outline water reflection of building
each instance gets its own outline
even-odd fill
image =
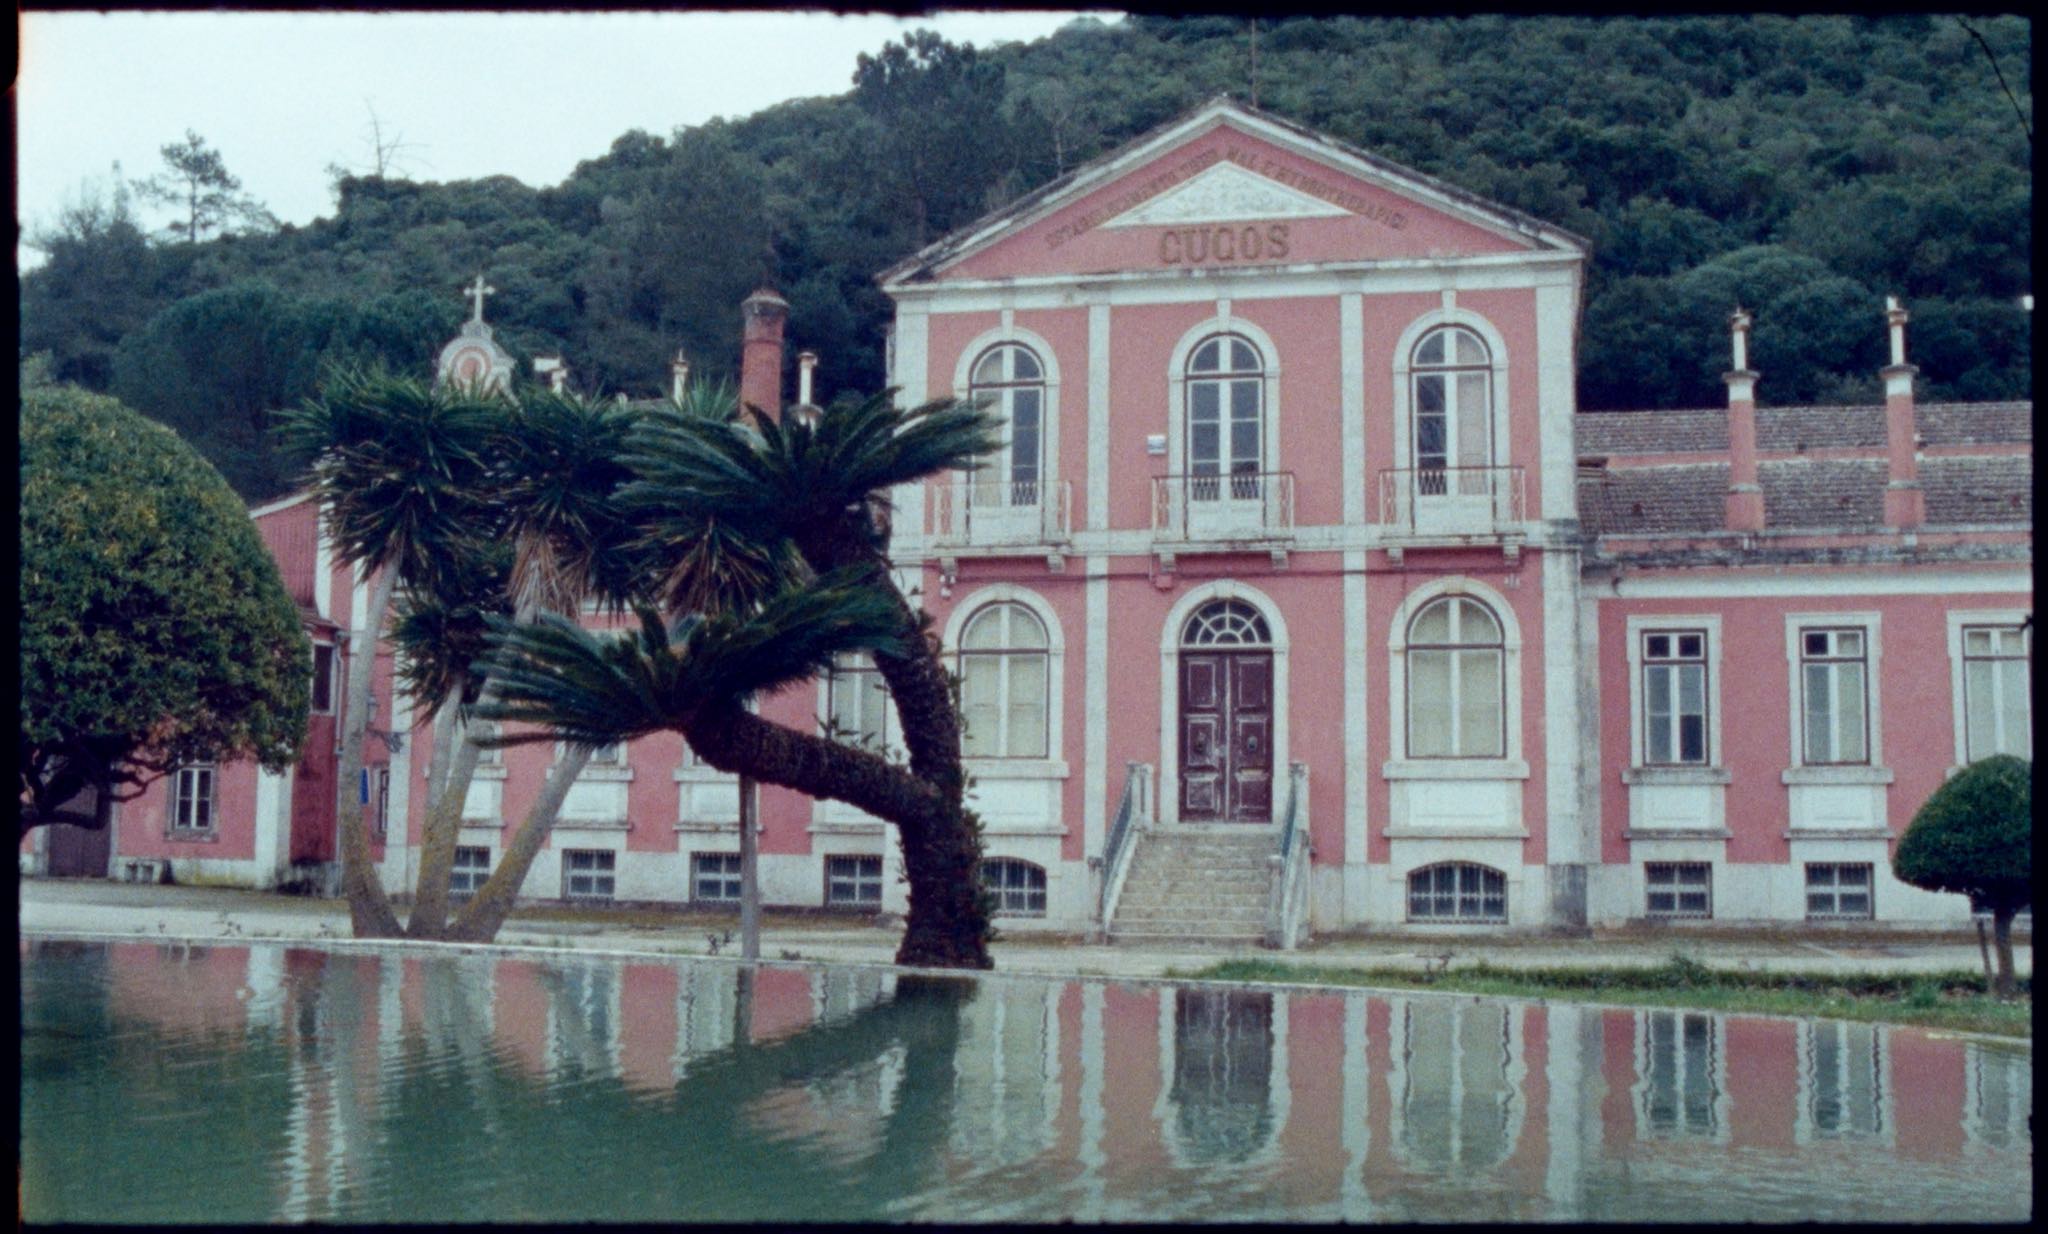
[[[1632,1087],[1639,1137],[1727,1142],[1730,1136],[1728,1113],[1729,1098],[1723,1077],[1722,1018],[1706,1013],[1661,1010],[1636,1011],[1635,1062],[1637,1081]]]
[[[1434,999],[1396,999],[1392,1023],[1390,1090],[1396,1095],[1390,1110],[1394,1151],[1406,1164],[1426,1172],[1469,1176],[1504,1162],[1517,1146],[1527,1106],[1521,1090],[1526,1071],[1522,1038],[1523,1008],[1519,1005]]]
[[[120,944],[108,963],[110,1007],[179,1035],[270,1037],[283,1047],[276,1218],[335,1221],[397,1177],[423,1099],[472,1103],[448,1124],[491,1144],[543,1110],[519,1094],[548,1088],[587,1111],[644,1108],[720,1118],[774,1150],[810,1152],[861,1177],[887,1172],[899,1144],[923,1154],[911,1172],[972,1213],[1102,1220],[1212,1215],[1220,1194],[1249,1214],[1324,1219],[1635,1220],[1650,1195],[1711,1196],[1739,1175],[1748,1194],[1849,1196],[1882,1193],[1899,1171],[2025,1168],[2032,1058],[1885,1026],[1750,1019],[1698,1012],[1510,1004],[1447,997],[1203,990],[997,979],[947,1009],[943,1036],[905,1035],[893,973],[879,970],[759,970],[690,962],[349,955],[265,947],[166,948]],[[812,1060],[805,1037],[834,1040],[828,1062]],[[1787,1216],[1759,1200],[1741,1219]]]
[[[1890,1144],[1894,1143],[1895,1119],[1889,1049],[1890,1028],[1882,1025],[1836,1021],[1802,1021],[1799,1025],[1799,1097],[1794,1137],[1800,1145],[1832,1140]]]

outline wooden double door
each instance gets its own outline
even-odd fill
[[[1206,650],[1182,650],[1179,663],[1179,812],[1181,821],[1265,824],[1272,820],[1273,655],[1270,650]]]

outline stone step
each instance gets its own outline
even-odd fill
[[[1165,905],[1203,909],[1233,907],[1264,907],[1270,899],[1270,892],[1265,887],[1225,890],[1211,888],[1179,889],[1127,885],[1118,903],[1125,907]]]
[[[1142,930],[1112,929],[1107,937],[1112,944],[1126,944],[1157,947],[1185,947],[1193,949],[1248,949],[1263,946],[1263,933],[1199,934],[1187,931],[1164,931],[1154,928]]]

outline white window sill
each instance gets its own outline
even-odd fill
[[[736,819],[724,821],[695,819],[678,821],[674,826],[675,832],[684,833],[714,834],[738,836],[739,825]],[[765,827],[757,821],[755,828],[756,836],[765,834]]]
[[[1388,839],[1468,839],[1527,840],[1530,832],[1520,827],[1505,827],[1494,825],[1477,826],[1454,824],[1439,826],[1408,825],[1386,828],[1381,834]]]
[[[1714,785],[1724,785],[1732,782],[1732,774],[1727,768],[1703,766],[1636,766],[1621,770],[1621,780],[1624,784],[1650,786]]]
[[[1000,758],[963,758],[962,767],[972,777],[979,780],[1023,780],[1064,779],[1069,776],[1069,765],[1062,759]]]
[[[1788,785],[1827,785],[1831,786],[1888,785],[1894,782],[1894,774],[1890,768],[1879,765],[1853,765],[1849,766],[1804,766],[1785,769],[1781,775],[1781,783]]]
[[[1688,841],[1697,840],[1724,841],[1732,838],[1732,831],[1726,828],[1670,827],[1638,827],[1623,830],[1623,839],[1633,842],[1656,841]]]
[[[1383,777],[1389,780],[1525,780],[1531,775],[1527,762],[1520,759],[1467,759],[1447,758],[1390,760],[1383,765]]]

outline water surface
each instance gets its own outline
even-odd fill
[[[2031,1208],[2031,1051],[1907,1028],[1527,1003],[1462,996],[1251,992],[1189,986],[915,978],[861,968],[739,968],[714,962],[484,954],[418,956],[315,948],[25,940],[22,945],[22,1206],[29,1221],[162,1222],[1052,1220],[2026,1220]]]

